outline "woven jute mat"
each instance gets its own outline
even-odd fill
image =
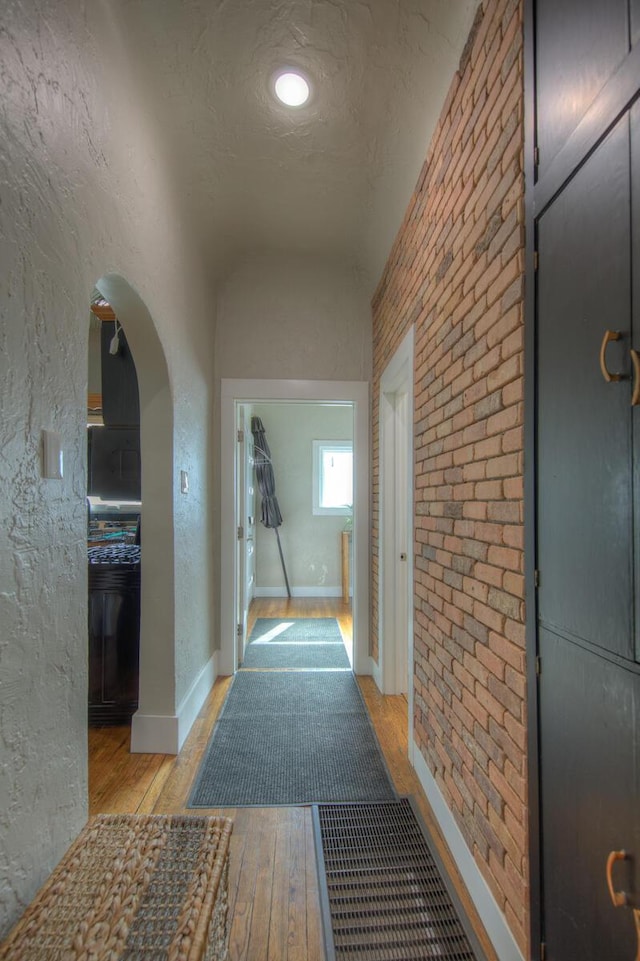
[[[227,892],[228,860],[232,821],[222,817],[146,815],[99,815],[89,822],[0,948],[0,959],[30,961],[134,961],[151,958],[158,961],[222,961],[228,956]]]

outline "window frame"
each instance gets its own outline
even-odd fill
[[[352,466],[353,464],[353,439],[341,439],[339,440],[312,440],[312,513],[316,516],[351,516],[353,512],[353,502],[350,506],[330,507],[321,507],[321,473],[322,457],[325,451],[349,451],[352,456]],[[353,466],[352,468],[352,502],[353,500]]]

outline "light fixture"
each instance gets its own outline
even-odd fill
[[[274,90],[277,97],[284,105],[291,107],[298,107],[304,105],[308,100],[310,96],[310,86],[308,80],[299,72],[291,70],[286,70],[276,75],[274,82]]]

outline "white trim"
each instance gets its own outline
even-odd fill
[[[185,741],[200,710],[212,688],[217,676],[218,652],[215,652],[199,673],[190,690],[183,700],[176,715],[144,715],[137,711],[132,718],[131,743],[131,753],[178,754]]]
[[[321,492],[323,488],[322,482],[324,475],[321,465],[323,464],[323,455],[325,450],[336,451],[347,451],[353,453],[353,440],[323,440],[313,439],[312,444],[312,514],[318,516],[350,516],[352,512],[352,507],[345,505],[334,507],[321,506]],[[351,494],[351,504],[353,499],[353,488]]]
[[[235,379],[221,379],[221,597],[227,600],[220,605],[221,630],[219,671],[225,675],[234,674],[238,661],[233,598],[236,590],[236,565],[229,560],[235,557],[236,546],[235,515],[235,407],[238,402],[283,401],[352,403],[354,411],[353,603],[354,627],[354,671],[358,674],[369,674],[369,562],[370,540],[369,517],[369,432],[370,428],[369,383],[359,381],[245,380]]]
[[[291,593],[293,597],[342,597],[342,589],[340,586],[330,587],[303,587],[291,587]],[[261,588],[255,587],[254,594],[255,597],[287,597],[286,587],[271,587]]]
[[[132,717],[131,740],[131,753],[147,753],[175,755],[179,753],[179,723],[176,715],[145,715],[137,712]]]
[[[413,611],[414,563],[413,481],[414,473],[414,413],[413,390],[414,362],[414,328],[411,327],[382,373],[380,384],[379,431],[379,471],[380,537],[378,612],[378,655],[379,669],[376,675],[379,688],[384,694],[397,694],[407,690],[409,732],[413,730],[413,643],[414,615]],[[405,546],[407,571],[404,603],[406,607],[406,639],[396,638],[396,604],[402,601],[397,598],[396,575],[398,536],[396,510],[396,449],[399,445],[405,457],[404,471],[406,482],[406,542]],[[399,642],[407,645],[407,677],[397,677],[396,646]],[[407,433],[402,437],[396,436],[399,429],[396,408],[398,395],[405,395],[406,422],[401,426]],[[413,738],[409,738],[409,759],[413,754]]]
[[[218,675],[217,667],[219,658],[219,652],[215,652],[202,669],[178,708],[178,750],[180,750],[213,686]]]
[[[506,918],[498,906],[442,794],[417,745],[414,745],[414,768],[460,874],[498,957],[499,961],[525,961],[509,927]]]

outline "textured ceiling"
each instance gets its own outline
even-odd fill
[[[213,276],[229,270],[238,256],[253,250],[293,249],[345,257],[365,271],[371,285],[377,281],[417,179],[432,132],[471,25],[478,0],[118,0],[114,7],[140,74],[150,110],[162,136]],[[284,65],[301,67],[313,80],[314,94],[310,105],[292,111],[275,103],[268,86],[274,70]]]

